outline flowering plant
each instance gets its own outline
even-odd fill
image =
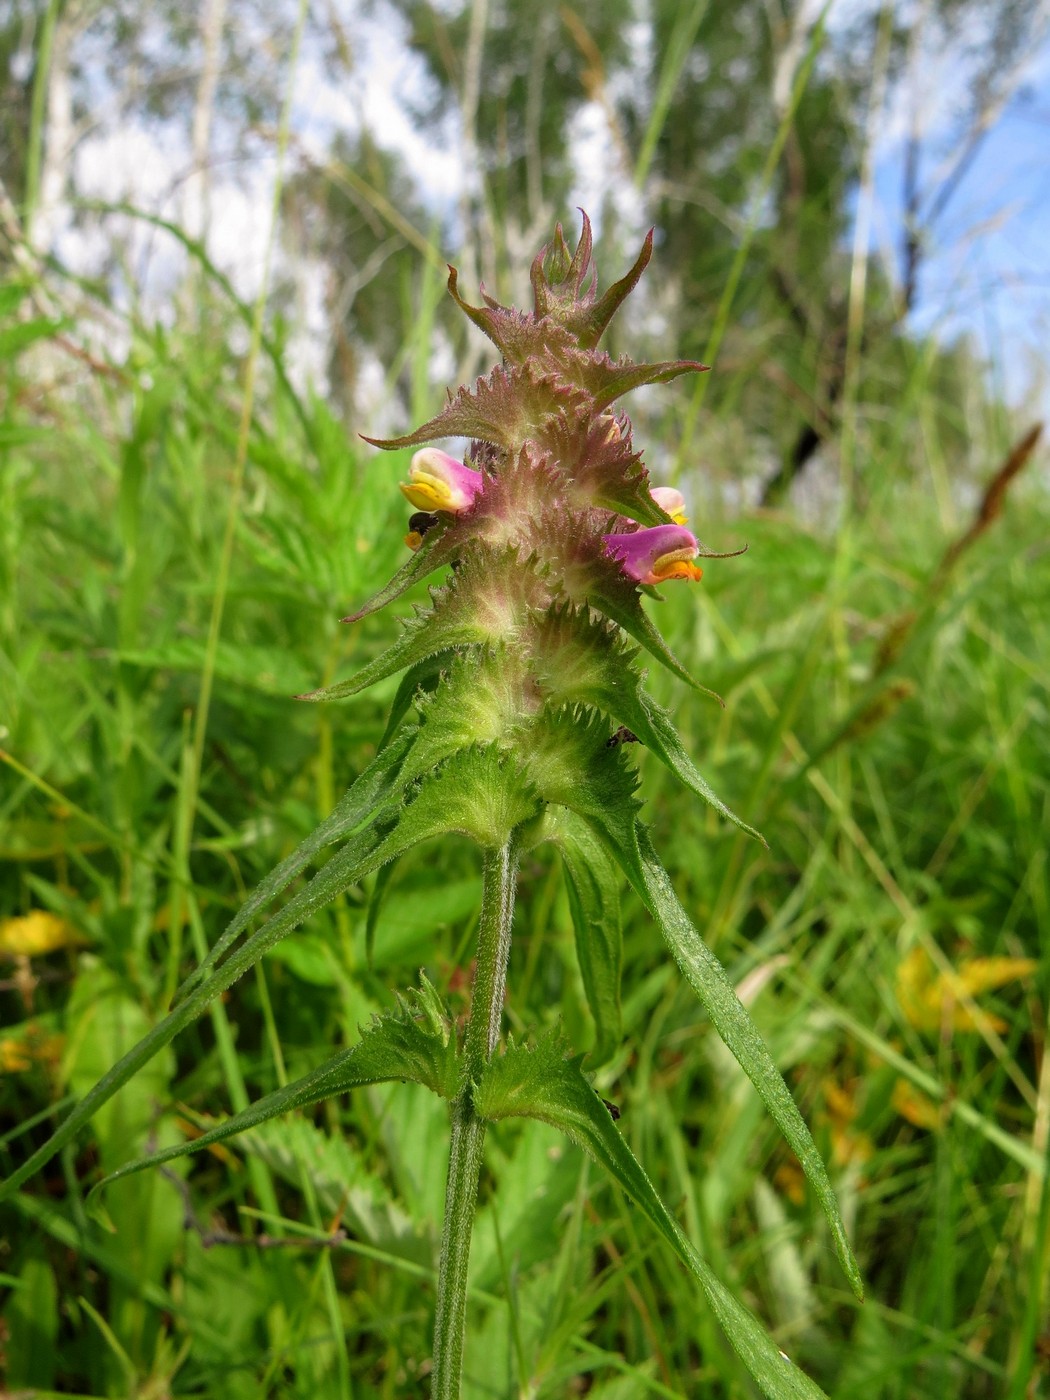
[[[651,232],[629,273],[598,296],[586,215],[578,246],[570,251],[560,228],[532,265],[533,312],[463,301],[452,269],[448,289],[464,313],[497,345],[502,363],[417,431],[376,446],[417,449],[401,489],[415,510],[406,539],[411,555],[388,585],[347,620],[360,620],[442,569],[447,575],[393,645],[351,678],[303,698],[316,701],[344,700],[383,678],[402,674],[378,754],[323,823],[257,889],[183,987],[171,1013],[92,1089],[49,1141],[6,1184],[9,1191],[57,1152],[117,1089],[273,945],[336,896],[422,841],[463,832],[480,846],[484,874],[471,1014],[462,1033],[425,977],[351,1047],[203,1135],[120,1169],[108,1181],[219,1141],[270,1118],[360,1085],[400,1079],[421,1083],[450,1103],[451,1149],[437,1287],[432,1397],[459,1396],[465,1331],[468,1254],[487,1123],[511,1116],[533,1116],[562,1130],[612,1175],[690,1270],[735,1348],[765,1393],[772,1397],[818,1396],[819,1389],[788,1361],[754,1317],[726,1289],[667,1210],[575,1058],[557,1036],[499,1046],[518,867],[524,853],[545,842],[558,848],[566,876],[582,976],[597,1035],[590,1066],[609,1058],[620,1038],[619,877],[626,877],[651,913],[676,961],[797,1155],[826,1213],[837,1253],[858,1294],[859,1279],[825,1169],[793,1100],[722,968],[691,925],[640,821],[636,774],[622,737],[645,744],[686,787],[749,832],[712,791],[688,756],[669,716],[644,689],[640,649],[700,690],[663,641],[642,606],[641,592],[673,580],[698,581],[704,547],[687,527],[681,493],[650,484],[627,417],[612,408],[628,391],[705,368],[686,359],[649,365],[614,359],[596,347],[617,309],[638,281],[653,251]],[[337,853],[254,932],[251,922],[330,845]],[[426,444],[452,438],[470,439],[466,462]]]

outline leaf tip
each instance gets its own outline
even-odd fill
[[[91,1189],[85,1201],[85,1211],[89,1218],[111,1234],[117,1234],[117,1227],[106,1209],[102,1195],[106,1179],[95,1184]]]
[[[841,1261],[852,1291],[858,1302],[863,1303],[865,1299],[865,1292],[864,1283],[855,1257],[847,1240],[843,1237],[842,1246],[842,1256]]]

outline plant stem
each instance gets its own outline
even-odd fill
[[[465,1330],[468,1263],[486,1125],[473,1108],[472,1090],[495,1048],[499,1034],[511,937],[517,863],[512,841],[485,853],[476,968],[470,1015],[465,1032],[463,1085],[451,1108],[452,1134],[438,1280],[431,1400],[459,1400]]]

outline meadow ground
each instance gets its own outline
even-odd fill
[[[653,676],[704,776],[770,842],[768,851],[716,819],[641,753],[645,808],[683,901],[750,1006],[829,1162],[869,1292],[863,1307],[853,1301],[796,1164],[671,962],[646,914],[625,889],[624,1043],[596,1084],[621,1109],[620,1127],[697,1246],[831,1396],[918,1400],[1043,1396],[1047,1383],[1050,905],[1047,867],[1050,504],[1033,468],[1013,482],[995,519],[953,489],[956,445],[938,441],[919,370],[908,401],[877,437],[856,436],[853,510],[840,530],[803,523],[791,509],[693,519],[712,547],[750,546],[653,607],[672,646],[726,708]],[[324,815],[376,747],[393,681],[346,705],[302,706],[292,696],[352,671],[393,635],[389,613],[346,629],[337,622],[402,560],[404,459],[374,457],[320,401],[291,391],[277,346],[265,346],[246,455],[238,456],[244,367],[211,335],[138,330],[120,368],[94,356],[70,329],[33,317],[16,287],[6,293],[0,463],[0,891],[3,1029],[0,1039],[0,1168],[17,1165],[68,1105],[149,1025],[247,890]],[[367,890],[357,888],[283,944],[116,1098],[75,1145],[6,1207],[2,1269],[6,1387],[36,1395],[400,1397],[421,1394],[430,1342],[434,1250],[444,1191],[444,1107],[412,1086],[360,1092],[109,1192],[113,1234],[85,1214],[84,1197],[100,1173],[245,1104],[343,1045],[422,968],[462,1008],[480,883],[475,851],[449,841],[397,866],[366,955]],[[492,1131],[474,1248],[467,1396],[748,1396],[751,1386],[685,1273],[576,1151],[539,1123]],[[539,853],[522,874],[506,1022],[521,1037],[560,1019],[578,1049],[591,1037],[564,894],[552,860]],[[998,418],[961,424],[973,483],[989,483],[1008,459],[1016,430]],[[425,363],[426,305],[406,336],[403,366]],[[927,436],[905,472],[892,451],[922,421]]]

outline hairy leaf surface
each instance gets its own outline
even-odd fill
[[[782,1353],[760,1322],[722,1284],[663,1203],[647,1175],[616,1128],[606,1106],[585,1079],[577,1059],[566,1059],[554,1038],[547,1037],[533,1050],[514,1046],[490,1062],[473,1098],[478,1112],[490,1119],[518,1116],[537,1118],[560,1129],[605,1169],[638,1206],[696,1280],[733,1347],[769,1400],[820,1400],[824,1393]]]

